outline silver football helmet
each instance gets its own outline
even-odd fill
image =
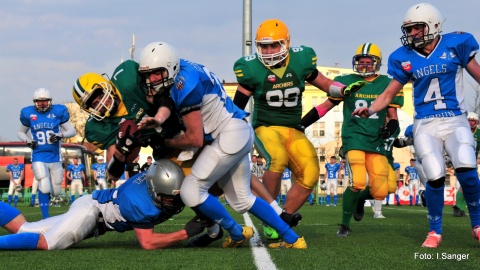
[[[182,212],[184,205],[180,197],[180,189],[185,177],[183,170],[179,165],[168,159],[163,159],[153,162],[147,171],[146,178],[148,191],[155,205],[167,213],[172,215]]]
[[[49,91],[45,88],[39,88],[34,91],[33,97],[33,101],[35,109],[40,112],[45,112],[49,110],[52,106],[52,97]],[[48,101],[48,102],[46,106],[41,106],[41,105],[37,103],[40,101]]]

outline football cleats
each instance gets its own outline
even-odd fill
[[[353,70],[363,77],[368,77],[373,75],[380,70],[382,59],[381,51],[378,46],[372,43],[364,43],[358,47],[354,56],[352,60]],[[367,57],[371,58],[373,62],[371,66],[359,62],[360,58],[364,58],[362,57]]]
[[[95,120],[100,121],[109,116],[115,114],[119,101],[116,94],[116,88],[110,81],[101,75],[96,73],[87,73],[80,76],[75,82],[72,91],[73,96],[76,102],[80,107],[84,111]]]
[[[174,47],[167,43],[160,41],[149,43],[142,51],[139,60],[139,72],[144,75],[147,88],[147,92],[151,95],[170,89],[174,82],[174,80],[180,69],[180,58]],[[162,75],[162,79],[152,82],[150,80],[149,76],[151,73],[160,71]]]
[[[289,30],[285,23],[280,20],[276,19],[270,19],[261,23],[257,29],[255,41],[257,50],[257,54],[261,62],[266,66],[274,66],[279,63],[285,60],[289,54],[290,40],[290,35]],[[262,53],[262,45],[276,44],[274,43],[279,43],[281,48],[279,52],[273,53]]]
[[[34,107],[37,111],[41,112],[45,112],[49,110],[52,106],[52,97],[48,89],[43,88],[39,88],[34,91],[33,98]],[[39,101],[47,101],[47,103],[45,107],[44,104],[40,104]]]
[[[409,49],[416,48],[422,48],[433,41],[442,31],[442,28],[444,20],[440,12],[433,5],[426,3],[421,3],[413,6],[409,8],[405,16],[403,23],[401,27],[403,34],[401,38],[402,44]],[[416,26],[423,26],[423,34],[413,35],[409,35],[412,27]]]
[[[172,161],[167,159],[162,159],[152,163],[147,172],[146,178],[148,191],[155,205],[164,212],[171,215],[179,213],[183,210],[184,204],[180,197],[180,189],[185,176],[181,167]]]

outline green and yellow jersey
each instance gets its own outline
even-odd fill
[[[313,49],[309,47],[301,46],[299,47],[290,47],[286,65],[284,67],[273,69],[266,67],[258,58],[256,54],[251,55],[238,59],[234,65],[234,70],[239,84],[248,86],[248,88],[253,89],[253,104],[254,108],[252,118],[252,124],[254,128],[261,126],[280,126],[289,127],[301,130],[302,128],[300,123],[302,111],[302,94],[305,90],[305,80],[316,68],[316,62],[317,58]]]
[[[387,87],[391,79],[385,75],[379,75],[351,96],[340,98],[335,98],[329,97],[330,99],[343,101],[343,116],[344,120],[342,128],[342,141],[345,152],[352,150],[358,150],[378,153],[384,155],[386,154],[384,143],[384,139],[380,137],[379,132],[380,127],[384,126],[387,114],[387,109],[384,109],[370,116],[369,118],[353,117],[351,115],[354,110],[360,107],[369,107],[372,103]],[[336,77],[335,80],[345,85],[351,84],[360,80],[364,80],[364,78],[356,74],[350,74]],[[403,94],[403,90],[400,90],[388,106],[399,108],[403,106],[404,99]]]

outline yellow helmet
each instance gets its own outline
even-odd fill
[[[352,60],[353,70],[359,74],[359,75],[364,77],[368,77],[373,75],[380,70],[382,59],[380,48],[376,45],[372,43],[364,43],[358,47],[354,56]],[[363,57],[370,57],[373,62],[371,67],[366,66],[359,63],[359,59]]]
[[[83,110],[93,118],[98,121],[99,121],[114,114],[118,105],[118,102],[115,93],[115,87],[108,79],[97,73],[87,73],[80,76],[75,82],[72,91],[73,97],[82,110]],[[94,100],[100,96],[103,95],[98,103],[92,104]]]
[[[255,39],[257,51],[257,55],[259,56],[259,60],[266,66],[273,66],[281,62],[287,58],[289,52],[290,40],[290,34],[288,28],[285,23],[280,20],[276,19],[270,19],[261,23],[257,30]],[[281,45],[281,49],[279,52],[271,54],[263,54],[262,51],[261,46],[265,44],[273,44],[277,42]]]

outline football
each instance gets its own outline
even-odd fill
[[[24,188],[20,185],[16,185],[15,188],[15,189],[17,192],[21,192],[23,189]]]
[[[130,136],[138,130],[137,124],[132,120],[123,120],[119,125],[120,127],[118,133],[118,137],[121,138],[124,136]],[[126,155],[125,160],[126,164],[131,164],[139,154],[141,147],[142,146],[138,145],[131,150],[129,154]],[[134,138],[137,140],[141,140],[141,135],[139,131],[138,133],[136,133]],[[132,141],[131,141],[131,143],[136,143]]]

